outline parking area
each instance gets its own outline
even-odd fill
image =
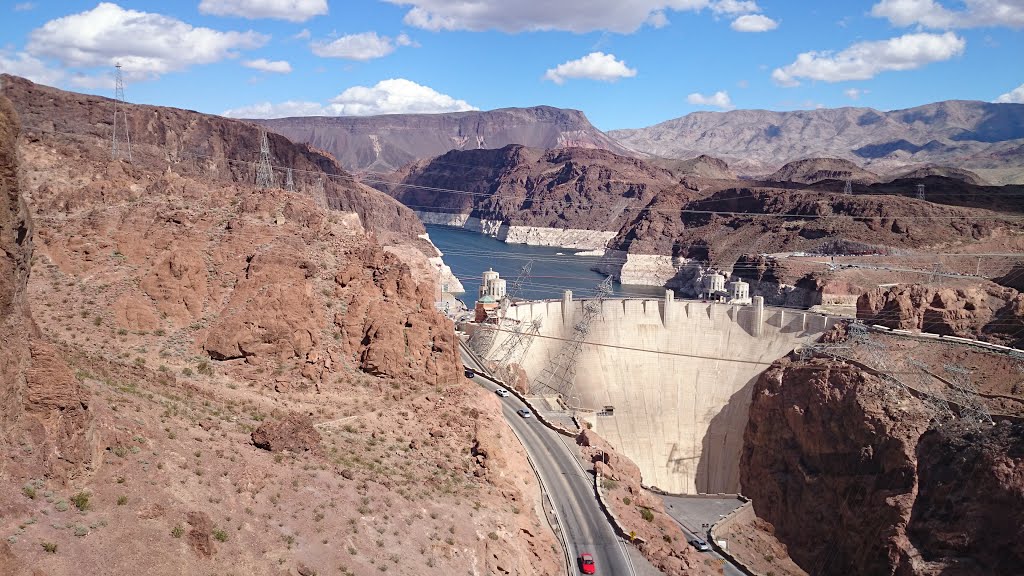
[[[662,496],[666,511],[691,533],[704,537],[711,526],[730,512],[741,506],[742,502],[736,498],[719,498],[696,496]]]

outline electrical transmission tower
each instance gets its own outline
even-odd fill
[[[322,208],[326,208],[327,204],[323,176],[321,175],[314,185],[312,193],[315,203]]]
[[[257,165],[256,180],[256,187],[259,189],[268,189],[276,186],[271,159],[269,141],[266,130],[261,130],[261,145],[260,158]]]
[[[115,90],[112,137],[112,159],[126,159],[128,163],[132,161],[132,155],[125,101],[124,82],[120,63],[116,63],[115,68]],[[123,127],[123,137],[121,133]]]
[[[501,353],[496,359],[497,367],[500,377],[511,386],[515,376],[511,366],[521,363],[532,343],[542,326],[542,321],[539,317],[528,322],[521,322],[516,328],[515,332],[502,344]]]
[[[845,182],[844,189],[843,193],[846,195],[852,195],[853,193],[852,184],[852,180],[848,178]]]
[[[959,365],[948,364],[944,366],[945,371],[949,374],[948,383],[950,387],[949,397],[951,401],[961,407],[961,418],[964,422],[975,425],[984,423],[990,425],[994,424],[990,411],[978,398],[977,391],[970,380],[970,371]]]
[[[916,198],[922,200],[926,200],[925,191],[925,184],[916,184]]]
[[[577,364],[582,347],[589,333],[591,324],[601,311],[603,302],[612,292],[612,279],[609,275],[598,287],[594,298],[584,301],[580,320],[574,326],[572,336],[561,349],[557,356],[550,361],[545,369],[535,378],[532,389],[537,390],[546,388],[558,394],[564,399],[571,399],[574,390]]]
[[[294,192],[295,190],[294,182],[293,177],[293,169],[289,167],[286,172],[285,189],[290,192]]]

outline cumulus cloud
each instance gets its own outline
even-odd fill
[[[1024,27],[1024,0],[963,0],[964,10],[950,10],[934,0],[882,0],[872,7],[870,15],[889,20],[893,25],[900,26],[920,25],[925,27],[945,29],[950,28],[992,27],[1005,26],[1015,28]]]
[[[478,110],[465,101],[457,99],[406,79],[390,79],[382,81],[371,87],[355,86],[347,89],[325,104],[314,102],[290,101],[275,104],[266,102],[224,111],[223,116],[250,118],[272,118],[292,116],[357,116],[411,113],[439,113]]]
[[[758,14],[747,14],[737,18],[731,23],[731,29],[742,32],[763,32],[772,30],[778,27],[778,22],[766,16]]]
[[[726,91],[718,91],[711,95],[707,96],[700,93],[693,93],[688,95],[687,100],[690,104],[705,106],[716,107],[725,110],[729,110],[734,108],[730,97]]]
[[[311,44],[312,52],[319,56],[364,61],[386,56],[394,52],[397,46],[412,46],[416,44],[405,34],[400,34],[397,38],[393,39],[387,36],[380,36],[373,31],[343,36],[332,41],[318,41]]]
[[[861,96],[870,92],[869,90],[863,89],[853,88],[849,88],[843,92],[849,99],[857,101]]]
[[[941,34],[921,33],[910,34],[886,40],[856,43],[838,53],[813,51],[799,54],[794,62],[773,71],[772,78],[778,84],[784,86],[798,86],[800,78],[830,82],[869,79],[884,71],[896,71],[916,69],[931,63],[948,60],[963,53],[967,41],[951,32]]]
[[[994,101],[997,103],[1017,103],[1024,104],[1024,83],[1016,88],[1009,92],[1001,95]]]
[[[238,50],[255,48],[264,44],[270,38],[254,32],[224,32],[202,27],[194,27],[180,20],[159,14],[124,9],[113,3],[101,3],[91,10],[52,20],[30,33],[26,51],[36,57],[49,57],[57,60],[67,67],[88,68],[112,65],[117,62],[121,63],[126,74],[131,78],[154,77],[167,72],[183,70],[193,65],[211,63],[238,56]]]
[[[243,66],[257,70],[266,72],[279,73],[289,73],[292,71],[292,67],[288,61],[281,60],[277,61],[270,61],[266,59],[257,59],[243,62]]]
[[[4,73],[24,77],[34,82],[47,85],[56,85],[62,81],[66,75],[64,71],[50,67],[44,62],[24,52],[17,52],[0,50],[0,73]]]
[[[407,25],[429,30],[465,30],[480,31],[494,29],[512,33],[525,31],[556,30],[583,32],[602,30],[631,34],[645,24],[657,27],[667,25],[667,11],[698,11],[711,5],[710,0],[566,0],[556,2],[545,0],[475,0],[471,2],[453,2],[449,0],[385,0],[393,4],[411,7],[403,19]]]
[[[224,16],[236,16],[251,19],[277,19],[295,22],[303,22],[318,15],[326,15],[328,11],[327,0],[202,0],[199,6],[200,13]]]
[[[613,54],[606,54],[602,52],[594,52],[575,60],[568,61],[546,71],[545,78],[561,85],[568,79],[583,78],[609,82],[614,82],[621,78],[635,77],[637,73],[636,69],[629,69],[624,61],[617,60]]]
[[[749,0],[718,0],[711,4],[711,10],[717,14],[725,14],[732,15],[736,14],[755,13],[762,11],[755,1]]]

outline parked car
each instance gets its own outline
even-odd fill
[[[591,575],[595,574],[596,568],[592,555],[584,552],[580,554],[578,561],[580,570],[584,574]]]
[[[502,388],[498,388],[495,392],[499,397],[504,398],[508,397],[510,394],[507,389]]]
[[[531,418],[532,416],[532,412],[528,409],[523,408],[525,409],[521,409],[517,410],[517,413],[520,417],[525,418]]]
[[[708,543],[702,539],[698,538],[689,541],[690,546],[691,545],[699,551],[704,552],[710,551],[710,547]]]
[[[466,367],[465,372],[465,377],[470,379],[474,378],[476,374],[474,370]]]

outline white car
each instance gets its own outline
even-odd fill
[[[508,397],[510,394],[507,390],[502,388],[498,388],[495,392],[499,397],[504,398]]]
[[[523,408],[525,409],[521,409],[517,410],[517,413],[520,417],[525,418],[531,418],[532,414],[530,410]]]

